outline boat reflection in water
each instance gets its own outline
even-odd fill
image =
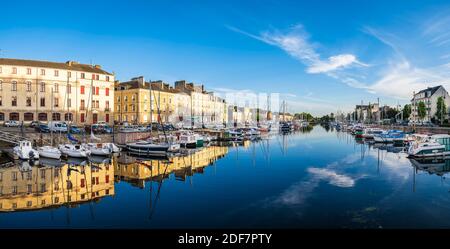
[[[195,173],[203,173],[203,169],[208,166],[213,164],[217,160],[225,156],[228,152],[228,147],[216,146],[211,146],[196,150],[190,150],[187,155],[177,156],[171,157],[167,159],[153,159],[149,158],[141,159],[123,154],[119,157],[114,169],[116,177],[116,181],[125,181],[144,189],[146,180],[161,182],[164,179],[168,178],[169,175],[173,173],[176,179],[184,181],[187,176],[191,176]]]
[[[95,164],[87,163],[83,165],[74,165],[70,163],[64,163],[58,160],[50,159],[42,159],[34,165],[31,165],[27,162],[23,162],[19,165],[14,165],[10,167],[4,167],[0,168],[0,212],[27,211],[48,208],[56,208],[65,205],[73,206],[92,201],[97,201],[106,196],[110,196],[114,195],[114,168],[109,164]]]
[[[415,167],[416,171],[423,171],[440,176],[442,176],[449,172],[450,172],[450,159],[436,158],[431,158],[427,159],[410,159],[411,164]]]

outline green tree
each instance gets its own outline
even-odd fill
[[[410,117],[411,113],[411,106],[410,104],[406,104],[403,109],[403,119],[406,120]]]
[[[398,111],[396,109],[392,108],[391,109],[390,106],[386,112],[386,118],[390,119],[395,118],[395,117],[398,113]]]
[[[417,108],[418,115],[421,120],[423,120],[425,118],[426,114],[426,107],[424,102],[422,101],[420,101]]]
[[[443,97],[439,97],[437,101],[437,107],[436,116],[439,121],[443,122],[446,116],[446,110],[447,108],[445,103]]]

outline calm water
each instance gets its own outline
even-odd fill
[[[446,177],[450,167],[450,162],[443,161],[423,162],[411,162],[398,148],[370,146],[359,142],[349,135],[315,126],[312,131],[281,136],[276,136],[271,139],[236,147],[209,147],[185,157],[172,158],[171,162],[159,161],[136,161],[132,158],[121,156],[110,163],[100,161],[82,166],[52,166],[28,167],[24,165],[1,168],[0,228],[220,228],[227,227],[262,228],[266,227],[283,228],[435,228],[450,227],[450,182]]]

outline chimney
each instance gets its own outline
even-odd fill
[[[101,66],[99,65],[94,65],[94,68],[99,69],[101,69]]]
[[[66,64],[70,66],[74,65],[79,64],[78,62],[74,61],[67,61]]]

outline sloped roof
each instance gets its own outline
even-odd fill
[[[88,64],[70,63],[72,64],[66,63],[54,62],[34,60],[15,59],[5,58],[0,58],[0,65],[24,66],[36,67],[49,68],[69,70],[96,73],[100,74],[113,75],[113,74],[101,69]]]

